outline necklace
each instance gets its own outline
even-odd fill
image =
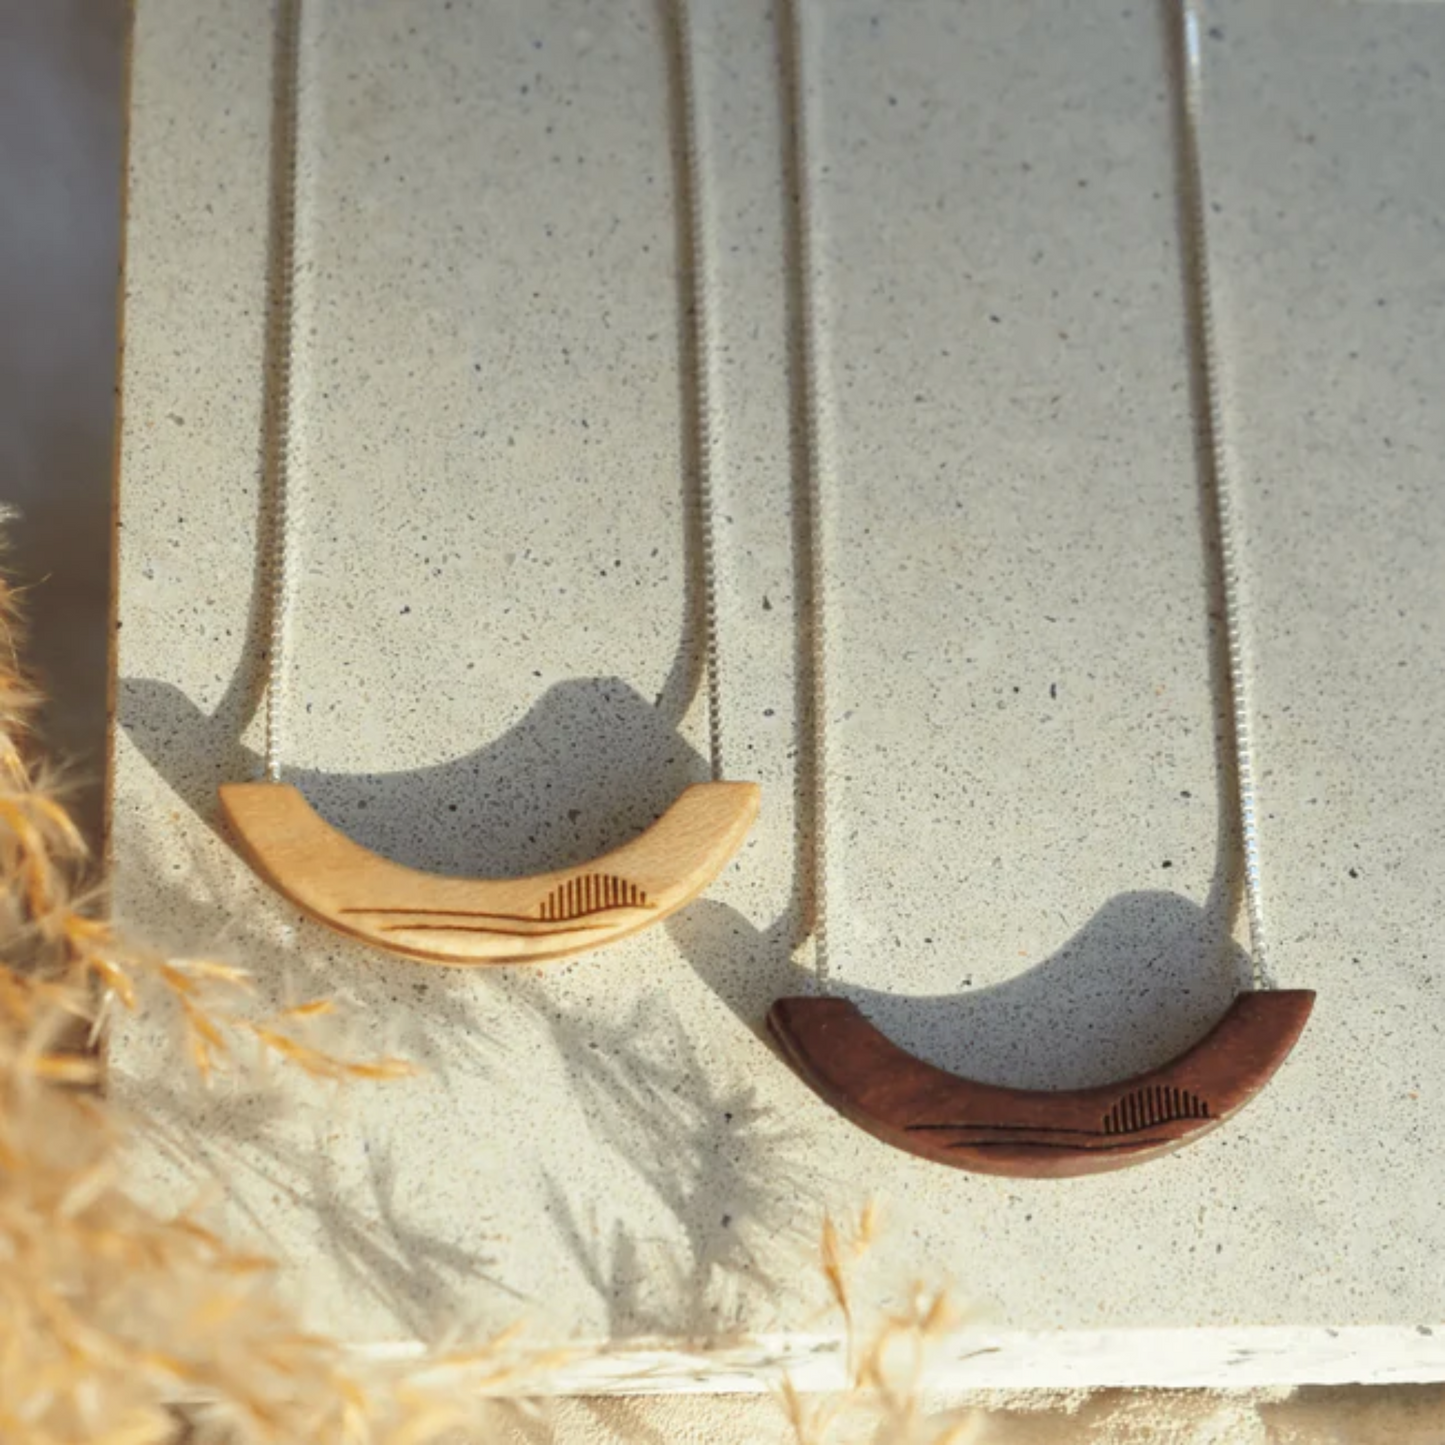
[[[1196,376],[1204,403],[1199,423],[1219,549],[1220,589],[1224,602],[1230,712],[1255,990],[1241,992],[1214,1027],[1188,1050],[1154,1070],[1104,1086],[1067,1091],[1023,1090],[990,1085],[936,1068],[895,1045],[847,999],[828,995],[826,740],[824,696],[823,533],[818,480],[820,445],[808,184],[802,0],[794,0],[791,47],[802,367],[806,418],[808,535],[812,628],[811,689],[814,840],[814,934],[818,995],[777,999],[769,1013],[769,1027],[788,1061],[823,1098],[853,1122],[897,1148],[955,1167],[1010,1176],[1066,1176],[1108,1171],[1144,1161],[1193,1140],[1230,1117],[1263,1088],[1298,1039],[1313,1005],[1313,991],[1272,989],[1267,971],[1254,774],[1240,617],[1239,551],[1222,441],[1200,137],[1201,63],[1198,20],[1189,0],[1182,0],[1172,24],[1183,88],[1178,107]]]
[[[699,619],[706,676],[712,781],[689,786],[655,823],[630,842],[585,864],[528,877],[487,879],[442,876],[405,867],[371,852],[324,822],[297,788],[281,780],[290,591],[296,545],[290,458],[290,421],[294,400],[290,363],[295,263],[301,0],[282,0],[279,22],[273,211],[272,370],[276,388],[267,448],[267,491],[271,504],[271,588],[265,719],[265,780],[222,785],[221,808],[242,855],[269,885],[324,925],[392,952],[433,962],[472,964],[531,962],[567,956],[607,944],[660,920],[698,896],[736,853],[758,812],[759,790],[755,783],[723,781],[712,485],[713,422],[707,384],[711,353],[711,320],[703,260],[705,236],[692,64],[683,9],[680,71],[686,121],[685,188],[691,235],[690,279],[696,365],[696,502],[702,603]]]

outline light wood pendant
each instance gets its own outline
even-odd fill
[[[258,781],[221,786],[222,810],[243,855],[261,877],[311,916],[342,933],[410,957],[455,965],[537,962],[599,947],[658,921],[690,902],[714,880],[744,840],[759,810],[759,787],[751,782],[702,783],[687,788],[661,818],[631,842],[580,866],[514,879],[476,879],[430,874],[394,863],[357,844],[324,821],[294,786]]]

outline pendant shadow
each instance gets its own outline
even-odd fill
[[[1176,894],[1138,891],[1114,897],[1053,955],[1016,977],[987,987],[930,995],[899,995],[839,982],[835,987],[897,1044],[940,1068],[988,1083],[1024,1089],[1070,1089],[1107,1083],[1160,1065],[1192,1044],[1225,1012],[1248,972],[1248,957],[1225,937],[1206,909]],[[777,997],[816,992],[812,973],[789,958],[782,929],[758,931],[732,908],[703,899],[668,922],[669,931],[693,968],[751,1029],[764,1032],[766,1011]],[[739,970],[739,957],[752,960],[754,971]]]
[[[507,877],[572,866],[626,842],[658,818],[686,786],[709,778],[707,763],[680,735],[663,711],[618,678],[593,677],[556,684],[503,736],[445,764],[393,772],[342,774],[302,768],[286,770],[283,780],[298,787],[321,816],[353,840],[398,863],[440,874]],[[160,680],[131,678],[119,684],[118,724],[189,810],[220,831],[217,789],[224,782],[255,778],[261,771],[260,758],[237,739],[237,713],[204,714],[176,686]]]

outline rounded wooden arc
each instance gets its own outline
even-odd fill
[[[595,949],[660,920],[690,901],[716,877],[740,846],[759,810],[759,786],[741,781],[690,785],[660,819],[632,841],[584,865],[516,879],[468,879],[426,873],[386,860],[332,828],[291,784],[260,782],[222,785],[221,808],[245,859],[270,886],[318,920],[343,933],[388,950],[431,962],[474,965],[543,961]]]
[[[1063,1177],[1116,1170],[1173,1150],[1218,1126],[1260,1091],[1290,1052],[1309,1017],[1315,995],[1311,990],[1243,992],[1203,1039],[1162,1067],[1106,1086],[1072,1091],[1019,1090],[985,1084],[938,1069],[894,1045],[849,1000],[825,997],[786,997],[772,1005],[768,1025],[795,1070],[833,1107],[882,1141],[931,1160],[972,1171],[1018,1177]]]

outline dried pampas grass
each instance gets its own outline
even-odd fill
[[[788,1379],[783,1381],[778,1394],[796,1445],[969,1445],[981,1437],[985,1416],[970,1408],[932,1412],[925,1405],[924,1387],[930,1352],[943,1344],[958,1322],[957,1312],[945,1292],[916,1285],[906,1292],[901,1310],[876,1312],[858,1309],[856,1274],[878,1236],[881,1221],[875,1207],[869,1204],[851,1227],[842,1228],[831,1218],[823,1219],[819,1262],[832,1304],[845,1326],[847,1385],[835,1395],[810,1399],[800,1394]]]
[[[87,850],[36,744],[32,723],[38,699],[19,662],[16,595],[0,577],[0,1440],[6,1445],[157,1445],[180,1440],[387,1445],[553,1439],[524,1397],[547,1391],[548,1375],[576,1358],[526,1351],[506,1337],[464,1353],[430,1355],[407,1366],[360,1368],[338,1343],[307,1331],[276,1288],[274,1264],[219,1237],[191,1213],[160,1216],[127,1193],[123,1171],[128,1122],[103,1093],[99,1037],[108,1011],[169,1001],[198,1089],[217,1075],[269,1062],[339,1083],[382,1084],[413,1071],[401,1058],[344,1058],[320,1040],[334,1003],[322,997],[258,1018],[246,971],[217,960],[173,958],[117,934],[102,909]],[[909,1308],[865,1335],[859,1325],[851,1274],[877,1229],[871,1212],[846,1232],[825,1221],[821,1249],[822,1278],[849,1334],[849,1390],[835,1401],[806,1400],[784,1381],[778,1401],[799,1445],[832,1445],[843,1421],[856,1441],[860,1401],[872,1412],[867,1437],[891,1445],[960,1445],[963,1424],[925,1420],[917,1404],[924,1351],[949,1325],[943,1300],[919,1291]]]
[[[342,1059],[307,1036],[332,1005],[323,998],[259,1019],[247,1011],[249,980],[242,969],[212,960],[173,960],[115,934],[87,882],[91,860],[35,744],[32,722],[38,699],[19,665],[15,592],[0,579],[0,1440],[13,1445],[145,1445],[178,1439],[177,1400],[195,1403],[190,1431],[228,1439],[287,1442],[309,1439],[419,1445],[473,1419],[463,1389],[420,1391],[399,1376],[362,1379],[348,1369],[337,1344],[306,1332],[273,1289],[271,1262],[230,1246],[188,1214],[160,1218],[127,1195],[122,1174],[126,1122],[102,1094],[98,1034],[107,1008],[137,1008],[148,984],[175,1002],[198,1081],[269,1055],[318,1078],[386,1081],[411,1071],[401,1059]],[[444,1376],[448,1360],[427,1363]]]

